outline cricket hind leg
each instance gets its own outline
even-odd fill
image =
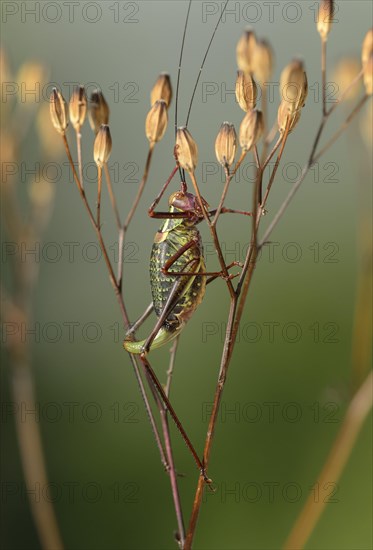
[[[148,306],[144,312],[132,325],[127,331],[124,337],[128,337],[132,334],[137,331],[148,318],[151,314],[154,309],[154,306],[152,302],[148,305]]]

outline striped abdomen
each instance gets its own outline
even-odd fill
[[[188,320],[202,300],[205,292],[206,280],[205,276],[198,276],[199,272],[205,272],[205,265],[200,235],[195,226],[187,227],[180,225],[164,233],[157,233],[152,249],[150,264],[150,270],[151,288],[155,312],[159,318],[163,310],[176,280],[181,284],[175,306],[166,319],[165,327],[171,330],[184,323]],[[186,251],[170,266],[169,271],[180,272],[190,271],[196,276],[177,276],[162,273],[162,269],[181,247],[190,242],[193,238],[198,242]]]

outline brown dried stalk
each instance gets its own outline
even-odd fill
[[[53,505],[49,499],[44,498],[34,499],[33,491],[37,485],[44,489],[48,484],[48,478],[39,421],[35,415],[27,415],[26,422],[21,413],[21,403],[29,410],[35,409],[36,397],[32,366],[33,361],[29,344],[18,335],[8,335],[6,343],[10,366],[10,392],[15,408],[15,427],[23,474],[27,490],[29,506],[41,548],[63,550],[63,543]],[[22,213],[17,183],[12,180],[2,181],[1,189],[2,205],[2,228],[10,240],[20,248],[22,244],[32,247],[34,243],[41,241],[45,227],[49,219],[53,205],[53,196],[48,188],[39,194],[38,189],[30,195],[30,214],[25,218]],[[1,321],[12,323],[17,327],[28,326],[33,322],[33,295],[39,279],[39,263],[28,260],[23,262],[15,255],[9,256],[13,288],[7,291],[2,285]],[[25,104],[19,101],[9,107],[10,99],[3,99],[9,111],[2,113],[2,128],[7,128],[6,138],[2,139],[2,147],[3,161],[7,160],[7,151],[11,160],[19,161],[18,153],[34,121],[38,109],[37,102]],[[25,63],[21,69],[28,83],[43,82],[47,79],[45,68],[37,63]],[[7,73],[6,66],[3,74],[3,52],[2,50],[1,83]],[[44,184],[39,180],[38,185]]]
[[[355,394],[351,401],[340,429],[330,452],[316,482],[322,491],[326,485],[331,480],[337,484],[353,449],[359,434],[368,415],[373,406],[373,373],[371,371]],[[284,545],[284,550],[298,550],[304,548],[322,513],[328,501],[327,496],[323,494],[319,499],[315,499],[311,492]]]
[[[261,217],[253,216],[251,245],[248,250],[239,282],[231,300],[222,357],[211,415],[206,436],[203,460],[207,471],[212,445],[213,437],[217,421],[219,408],[229,366],[236,340],[238,330],[256,265],[258,251],[267,241],[273,230],[282,217],[309,171],[316,161],[325,153],[348,126],[352,119],[362,107],[366,100],[366,96],[364,96],[335,137],[330,140],[320,152],[316,153],[325,125],[330,115],[335,110],[336,105],[328,113],[324,108],[325,103],[323,100],[323,116],[315,138],[309,158],[298,180],[283,203],[263,237],[258,243],[257,237]],[[201,506],[205,481],[200,475],[197,486],[184,550],[191,550],[196,529],[199,513]],[[274,148],[276,149],[282,144],[275,170],[270,180],[265,197],[266,202],[284,149],[289,128],[289,119],[284,134]],[[256,183],[253,198],[253,213],[258,212],[258,202],[260,182],[263,174],[263,169],[258,168]],[[270,158],[274,155],[275,151],[271,150]]]
[[[123,286],[123,257],[122,253],[126,232],[138,205],[148,177],[151,159],[154,148],[154,143],[150,144],[148,156],[140,188],[124,225],[121,225],[117,203],[112,187],[110,176],[106,160],[103,164],[110,198],[118,229],[119,239],[118,274],[116,279],[103,238],[100,225],[100,208],[102,167],[98,164],[98,183],[97,222],[94,218],[85,194],[83,184],[79,179],[72,158],[66,135],[62,135],[67,156],[81,197],[97,236],[105,261],[113,288],[119,304],[126,331],[130,325],[122,294]],[[137,359],[134,355],[129,354],[138,383],[159,451],[162,463],[170,477],[171,487],[178,527],[178,538],[181,544],[184,540],[184,525],[182,515],[180,499],[177,482],[177,476],[173,458],[168,421],[165,408],[148,374],[144,368],[145,375],[160,414],[165,448],[164,449],[140,374]]]

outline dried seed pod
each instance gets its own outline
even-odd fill
[[[292,132],[299,120],[301,115],[301,109],[294,112],[289,108],[289,103],[283,100],[280,104],[278,111],[278,118],[277,116],[279,131],[281,133],[285,133],[287,121],[289,116],[291,117],[290,120],[288,133]]]
[[[337,64],[333,72],[332,80],[338,86],[339,95],[343,93],[349,86],[354,79],[356,78],[360,71],[361,67],[358,59],[351,57],[341,59]],[[360,90],[361,83],[360,79],[349,91],[344,97],[347,101],[356,98]]]
[[[253,71],[252,64],[253,57],[256,46],[256,37],[254,32],[250,29],[246,29],[243,33],[237,44],[236,51],[237,65],[240,71],[249,72],[249,73]]]
[[[145,128],[146,136],[150,143],[154,143],[160,141],[163,137],[167,128],[168,120],[167,105],[164,100],[157,100],[154,104],[150,110],[146,118]]]
[[[195,169],[198,162],[198,148],[196,143],[190,133],[186,127],[181,127],[177,129],[176,142],[176,150],[179,163],[181,167],[189,172],[194,172]]]
[[[85,91],[84,86],[75,87],[72,95],[70,99],[69,108],[70,121],[76,131],[80,131],[80,128],[83,126],[86,115],[87,109],[87,99]]]
[[[362,49],[362,61],[363,67],[369,60],[369,59],[373,52],[373,28],[371,28],[366,34],[363,42]]]
[[[60,91],[55,88],[54,87],[50,97],[50,113],[52,122],[54,127],[60,134],[64,135],[68,125],[68,115],[66,103]]]
[[[94,144],[94,159],[97,165],[97,166],[101,167],[108,162],[111,153],[112,147],[112,141],[109,126],[107,125],[101,125],[101,126],[96,136]]]
[[[321,0],[318,13],[317,29],[322,39],[326,40],[331,28],[332,23],[334,15],[334,0]]]
[[[253,54],[252,65],[255,76],[261,85],[265,84],[264,83],[269,81],[273,71],[274,57],[273,51],[269,43],[265,40],[257,41],[256,47]]]
[[[221,126],[220,130],[217,136],[215,143],[215,149],[216,157],[218,161],[222,166],[226,167],[230,167],[233,163],[235,158],[237,147],[237,138],[235,129],[233,124],[227,123],[229,122],[224,122]]]
[[[109,107],[101,91],[96,89],[91,95],[89,105],[89,113],[88,111],[89,121],[92,129],[96,134],[100,129],[101,125],[107,125],[109,122],[109,113],[110,115]]]
[[[156,101],[161,100],[165,101],[167,108],[170,106],[172,98],[172,89],[171,82],[169,74],[165,73],[161,73],[152,89],[150,97],[150,102],[152,106]]]
[[[263,132],[264,128],[263,116],[261,111],[256,110],[252,110],[247,113],[242,122],[240,128],[240,142],[241,148],[245,151],[251,150],[253,146],[257,143],[261,136]]]
[[[237,74],[236,85],[235,90],[237,102],[238,102],[241,109],[247,112],[251,110],[255,107],[256,103],[257,95],[257,87],[255,82],[250,73],[242,71],[238,71]]]
[[[368,61],[364,64],[363,71],[363,76],[366,95],[370,96],[371,95],[373,94],[373,53],[372,53]]]
[[[299,59],[295,59],[285,67],[281,74],[280,81],[280,95],[281,101],[285,101],[289,103],[289,108],[294,112],[304,106],[308,93],[308,85],[307,76],[305,72],[303,62]]]

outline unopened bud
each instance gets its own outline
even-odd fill
[[[233,163],[235,158],[237,147],[237,138],[235,129],[233,124],[229,124],[228,122],[224,122],[221,127],[216,139],[215,144],[215,149],[216,157],[218,161],[222,166],[226,167],[230,167]]]
[[[108,162],[111,153],[112,147],[112,141],[109,126],[107,125],[102,125],[99,130],[96,136],[94,144],[94,159],[97,165],[97,166],[101,167]]]
[[[89,105],[89,121],[92,129],[96,134],[100,129],[101,125],[107,125],[109,122],[109,113],[110,115],[109,107],[101,91],[96,89],[91,95]]]
[[[165,73],[161,73],[152,89],[150,99],[151,105],[154,105],[156,101],[161,100],[165,101],[167,108],[170,106],[172,98],[172,89],[171,82],[169,74]]]
[[[273,51],[269,43],[265,40],[257,41],[256,47],[254,51],[252,63],[254,74],[258,81],[262,84],[269,81],[273,71],[273,62],[274,56]]]
[[[240,142],[241,148],[245,151],[251,150],[253,146],[257,143],[263,133],[264,127],[262,112],[257,110],[252,110],[247,113],[242,122],[240,128]]]
[[[83,125],[85,118],[87,110],[87,99],[85,91],[84,86],[77,86],[74,90],[72,95],[70,99],[69,108],[70,121],[76,131],[79,131]]]
[[[52,123],[55,128],[60,134],[64,135],[68,125],[68,116],[66,103],[60,91],[55,88],[54,87],[50,99],[50,112]]]
[[[373,94],[373,53],[372,53],[368,61],[364,64],[363,71],[364,84],[366,93],[369,96]]]
[[[145,128],[146,136],[150,143],[154,143],[160,141],[163,137],[167,128],[168,121],[167,106],[166,102],[163,100],[157,100],[154,104],[150,110],[146,118]]]
[[[240,70],[246,72],[252,72],[253,70],[252,63],[253,59],[254,51],[256,47],[256,40],[255,33],[251,30],[247,28],[242,35],[237,44],[236,51],[237,65]]]
[[[364,39],[362,47],[362,61],[363,67],[369,60],[369,59],[373,53],[373,28],[371,28],[367,33]]]
[[[317,25],[317,29],[319,33],[323,40],[326,40],[331,28],[332,23],[334,14],[334,4],[333,0],[321,0],[319,8]]]
[[[189,172],[194,172],[195,169],[198,162],[198,148],[196,143],[190,133],[186,127],[181,127],[177,129],[176,142],[176,150],[179,163],[181,167]]]
[[[301,114],[301,109],[294,112],[289,107],[289,103],[283,100],[280,104],[278,111],[278,125],[280,134],[285,132],[287,123],[289,124],[288,134],[294,129],[300,118]],[[288,121],[289,118],[289,123]]]
[[[242,71],[237,71],[236,89],[235,87],[236,97],[237,101],[242,109],[247,112],[255,108],[256,103],[257,95],[257,89],[256,84],[250,73]]]
[[[281,101],[285,101],[289,103],[289,109],[294,112],[304,106],[308,93],[308,87],[307,76],[305,72],[303,63],[300,59],[295,59],[285,67],[281,74],[280,81],[280,95]]]

